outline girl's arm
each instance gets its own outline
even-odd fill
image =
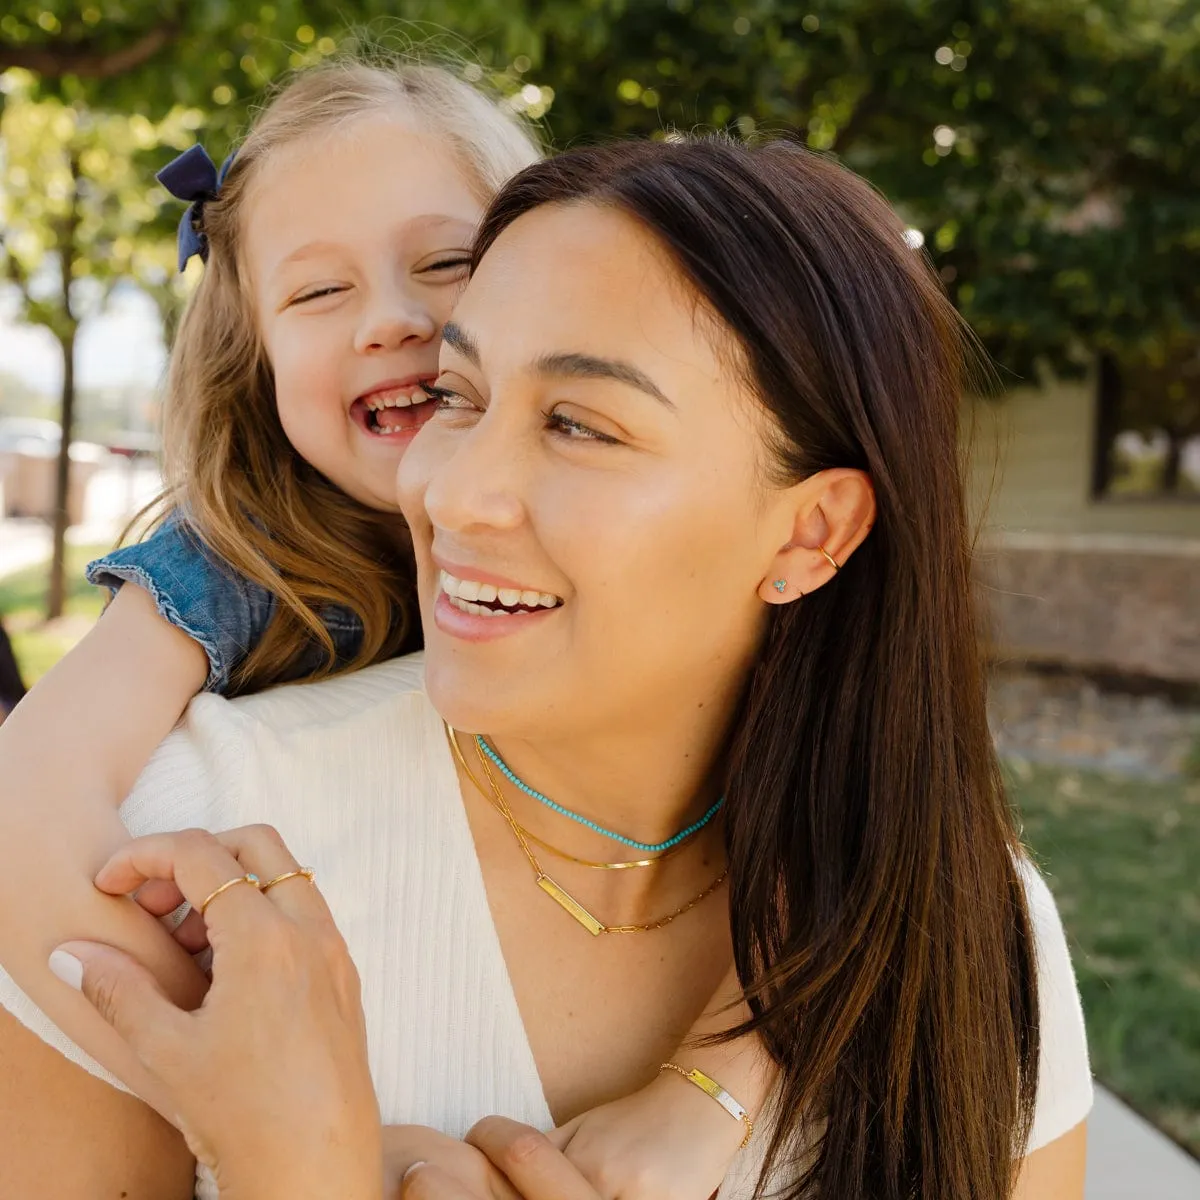
[[[152,1103],[157,1101],[154,1085],[95,1013],[50,974],[46,959],[57,944],[72,937],[85,937],[119,946],[144,961],[179,1005],[195,1006],[207,985],[201,972],[156,920],[128,900],[102,896],[91,884],[97,869],[127,837],[117,810],[156,747],[173,728],[192,696],[203,686],[208,666],[204,649],[157,614],[152,598],[142,588],[124,585],[96,626],[23,700],[0,729],[0,843],[6,851],[0,878],[0,963],[29,999],[89,1054]],[[10,1161],[17,1146],[0,1149],[0,1162]]]

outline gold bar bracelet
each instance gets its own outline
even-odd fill
[[[704,1092],[719,1104],[729,1115],[743,1124],[746,1132],[738,1149],[744,1149],[749,1143],[753,1134],[753,1123],[746,1109],[725,1089],[716,1081],[698,1069],[687,1070],[674,1063],[667,1062],[660,1065],[660,1070],[670,1070],[678,1074]]]

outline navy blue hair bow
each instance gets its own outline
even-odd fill
[[[199,255],[202,261],[207,261],[208,241],[202,227],[202,211],[205,201],[215,198],[234,160],[236,151],[231,152],[218,171],[213,162],[202,146],[196,144],[180,154],[156,174],[156,178],[175,198],[190,202],[178,225],[178,265],[181,273],[193,255]]]

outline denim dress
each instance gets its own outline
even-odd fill
[[[273,593],[243,576],[209,549],[178,511],[172,513],[147,540],[114,551],[86,566],[87,581],[115,592],[125,583],[132,583],[148,591],[160,615],[204,648],[210,666],[204,690],[222,695],[229,690],[233,673],[261,641],[275,613],[277,601]],[[363,628],[358,616],[348,609],[330,605],[321,611],[321,618],[333,641],[339,664],[351,661],[362,644]],[[289,678],[302,679],[316,672],[328,660],[323,648],[314,643],[297,663]]]

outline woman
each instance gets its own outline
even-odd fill
[[[711,142],[580,150],[522,173],[495,202],[480,234],[473,277],[445,338],[437,390],[442,406],[407,452],[399,482],[418,557],[426,658],[242,702],[198,701],[123,813],[140,834],[139,797],[164,786],[177,798],[175,826],[269,820],[317,871],[361,973],[368,1038],[383,1120],[410,1119],[458,1135],[489,1111],[543,1128],[645,1085],[734,961],[777,1077],[773,1106],[721,1192],[747,1198],[761,1175],[786,1196],[1002,1198],[1024,1153],[1022,1200],[1082,1195],[1082,1123],[1091,1099],[1076,996],[1052,900],[1018,851],[987,731],[957,444],[960,333],[953,312],[887,207],[857,178],[782,142],[752,149]],[[669,851],[644,870],[590,870],[610,838]],[[122,1077],[176,1103],[127,1053]],[[100,1021],[80,1004],[77,1040],[101,1045]]]

